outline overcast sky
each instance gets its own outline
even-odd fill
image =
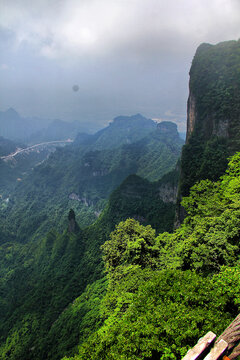
[[[188,74],[196,48],[203,42],[213,43],[240,38],[240,0],[0,0],[0,111],[6,110],[9,106],[15,108],[21,115],[95,122],[103,126],[115,116],[141,113],[147,117],[173,120],[178,122],[180,130],[183,130],[186,117],[186,104],[188,93]],[[73,85],[79,85],[79,91],[73,91]]]

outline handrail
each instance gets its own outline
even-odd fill
[[[240,313],[223,333],[219,337],[216,341],[216,336],[213,332],[209,331],[205,336],[201,338],[195,346],[187,352],[187,354],[181,360],[233,360],[239,357],[240,353]]]

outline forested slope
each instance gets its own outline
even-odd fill
[[[150,225],[145,227],[132,218],[118,224],[109,237],[110,229],[108,220],[104,219],[104,213],[97,223],[88,228],[85,232],[79,230],[75,235],[65,232],[62,236],[52,232],[35,249],[26,247],[13,250],[9,244],[1,279],[1,294],[7,294],[6,298],[1,297],[3,322],[2,339],[9,333],[5,344],[1,346],[2,359],[60,359],[63,355],[76,355],[78,342],[82,343],[76,359],[118,359],[122,357],[129,359],[179,359],[206,331],[211,330],[219,334],[238,313],[240,304],[239,231],[240,225],[240,152],[230,160],[227,172],[218,182],[203,181],[193,187],[189,197],[183,199],[183,205],[188,214],[182,226],[172,234],[164,232],[158,235]],[[104,276],[99,247],[103,244],[104,261],[107,272],[107,279],[93,281]],[[25,277],[25,286],[18,284],[21,277]],[[83,291],[79,298],[73,299]],[[15,272],[12,264],[15,260]],[[84,286],[93,283],[84,290]],[[12,307],[8,308],[10,302]]]
[[[240,152],[230,160],[227,172],[218,182],[202,181],[193,187],[189,196],[182,201],[188,215],[181,227],[172,234],[164,233],[157,236],[150,226],[144,227],[132,219],[120,223],[103,246],[104,259],[108,282],[106,294],[96,306],[96,318],[102,326],[87,339],[84,324],[79,338],[84,341],[80,347],[78,355],[71,359],[77,360],[82,359],[180,359],[198,339],[210,330],[219,335],[240,311],[240,267],[239,260],[240,248],[239,244],[240,220]],[[74,322],[73,313],[80,310],[80,305],[77,299],[75,311],[75,303],[69,306],[66,313],[59,318],[59,324],[63,324],[62,319]],[[91,316],[93,309],[89,310],[83,317]]]
[[[98,309],[94,306],[100,303],[100,299],[105,291],[105,281],[101,281],[89,287],[89,296],[95,296],[99,299],[93,300],[93,304],[85,301],[84,293],[76,303],[80,306],[80,318],[78,309],[72,320],[64,321],[65,325],[60,331],[58,320],[59,316],[64,310],[74,299],[82,293],[87,285],[104,276],[100,247],[108,238],[110,233],[119,222],[133,216],[144,224],[150,224],[160,231],[168,231],[172,229],[179,172],[175,170],[156,182],[151,182],[136,175],[131,175],[112,193],[104,210],[96,222],[82,231],[77,225],[76,231],[71,233],[66,229],[61,235],[56,230],[52,230],[42,238],[24,243],[17,242],[10,238],[0,246],[0,269],[1,279],[0,283],[1,343],[7,342],[2,348],[3,358],[18,359],[41,359],[48,358],[57,359],[77,346],[79,339],[78,330],[86,337],[102,320],[98,318]],[[62,341],[71,326],[71,332],[66,343]],[[85,312],[91,309],[92,313],[85,316]],[[65,222],[65,230],[67,227],[67,216]],[[89,328],[89,320],[92,324]],[[36,222],[38,217],[36,212]]]
[[[23,178],[9,196],[8,203],[0,214],[0,223],[19,240],[26,242],[32,237],[39,238],[52,228],[63,231],[64,227],[64,222],[70,208],[75,210],[80,227],[85,227],[95,221],[104,207],[111,192],[130,174],[137,174],[151,181],[158,180],[169,171],[173,170],[180,155],[183,142],[179,137],[176,125],[168,121],[157,126],[154,131],[148,131],[148,135],[133,143],[121,145],[123,138],[123,134],[119,139],[120,145],[109,150],[107,142],[106,149],[100,150],[93,150],[93,143],[89,149],[89,144],[69,146],[57,149],[48,159],[34,168],[30,175]],[[109,139],[113,139],[114,123],[105,130],[104,139],[109,131]],[[136,120],[131,131],[138,137],[142,136],[141,121],[139,127],[141,131],[137,134]],[[115,135],[119,138],[119,127],[118,121],[115,130]],[[153,122],[147,119],[143,122],[150,123],[150,128]],[[126,126],[125,135],[129,133]],[[0,239],[2,243],[8,239]],[[113,144],[118,145],[117,141]]]

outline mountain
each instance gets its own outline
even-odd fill
[[[72,360],[97,359],[180,359],[196,344],[197,340],[211,330],[219,336],[240,312],[240,267],[239,263],[240,209],[240,155],[239,151],[240,101],[240,41],[232,41],[214,45],[204,44],[199,47],[193,61],[190,73],[190,91],[188,103],[188,121],[187,142],[183,149],[180,166],[181,171],[179,200],[184,211],[179,228],[172,233],[162,233],[155,237],[155,231],[149,226],[144,227],[136,221],[137,217],[119,223],[102,247],[106,276],[105,283],[96,282],[88,286],[82,295],[62,313],[52,329],[51,340],[52,348],[60,352],[65,347],[66,359]],[[115,201],[115,209],[124,203],[138,210],[135,199],[139,190],[144,184],[136,178],[129,177],[111,196]],[[74,337],[64,340],[64,323],[69,324],[71,333],[77,330],[80,345],[77,349]],[[233,349],[229,346],[226,354],[229,359],[236,359],[240,356],[238,346]],[[92,304],[97,297],[96,306],[88,307],[85,298]],[[59,339],[54,343],[53,338],[60,331]],[[167,187],[165,194],[170,194],[171,187]],[[88,317],[91,321],[90,329],[87,325]],[[148,189],[149,199],[152,191]],[[107,222],[111,221],[110,215]]]
[[[240,49],[240,40],[220,43],[216,45],[204,44],[200,45],[195,54],[190,71],[189,92],[187,116],[187,127],[186,144],[183,149],[182,162],[181,191],[182,195],[187,195],[191,186],[198,180],[206,178],[213,179],[217,179],[225,171],[227,164],[227,157],[240,150],[240,72],[239,67],[240,57],[239,53]]]
[[[92,131],[93,127],[87,123],[83,123],[78,121],[68,122],[60,120],[53,120],[47,127],[38,131],[33,133],[27,140],[27,142],[31,144],[35,144],[43,142],[62,140],[70,138],[71,139],[75,139],[79,132],[86,131]]]
[[[178,204],[182,196],[188,195],[191,187],[198,181],[202,179],[216,180],[223,174],[226,168],[229,156],[240,150],[240,70],[239,66],[240,60],[240,40],[234,41],[223,42],[216,45],[204,44],[200,45],[195,54],[190,71],[189,92],[187,115],[187,127],[186,144],[183,148],[181,163],[181,172],[179,198]],[[184,218],[184,213],[179,205],[178,206],[178,222]]]
[[[17,111],[11,108],[4,112],[0,112],[0,134],[6,138],[16,141],[24,141],[34,132],[47,125],[48,121],[41,120],[37,122],[37,119],[26,119],[21,117]]]
[[[148,131],[146,136],[135,142],[121,145],[126,139],[126,135],[136,138],[143,136],[143,126],[141,121],[138,129],[134,118],[131,134],[129,127],[125,128],[126,134],[119,137],[119,125],[112,125],[102,130],[95,143],[76,146],[76,142],[64,148],[59,148],[45,161],[34,167],[31,173],[20,181],[13,192],[8,195],[8,205],[1,214],[0,219],[16,236],[25,241],[32,236],[41,236],[53,227],[62,231],[64,227],[64,220],[70,207],[75,210],[80,227],[85,227],[95,221],[103,209],[110,194],[129,174],[136,174],[151,181],[156,181],[169,171],[173,170],[180,155],[183,142],[179,137],[175,124],[166,122],[158,125],[153,132]],[[106,149],[100,150],[92,150],[101,143],[101,135],[107,140],[107,133],[110,141],[106,141]],[[120,145],[117,147],[109,148],[112,140],[112,146],[117,146],[117,137]],[[153,125],[151,120],[146,121],[150,123],[149,127]],[[21,213],[26,214],[23,220]]]
[[[119,187],[111,193],[109,200],[102,214],[101,218],[105,228],[106,229],[112,230],[116,224],[131,217],[135,219],[144,225],[151,225],[157,232],[172,231],[175,213],[175,208],[179,176],[179,166],[177,168],[165,175],[160,180],[153,182],[151,182],[136,175],[130,175],[123,181]]]
[[[4,157],[10,154],[10,153],[14,153],[19,147],[23,148],[26,146],[25,145],[12,141],[1,136],[0,137],[0,171],[1,175],[0,180],[0,198],[2,199],[1,204],[3,207],[7,207],[8,196],[10,189],[12,190],[16,184],[18,178],[19,179],[22,175],[22,171],[18,168],[20,167],[10,166],[4,161]],[[29,163],[28,161],[28,165],[29,167]]]
[[[11,108],[6,111],[0,112],[0,135],[11,140],[23,142],[27,144],[36,144],[42,142],[58,140],[65,140],[68,138],[74,139],[79,132],[87,131],[95,131],[97,126],[95,127],[91,125],[86,122],[75,121],[71,122],[67,122],[60,120],[53,120],[37,118],[25,118],[20,115],[15,109]]]
[[[51,357],[56,358],[62,354],[61,350],[52,352],[51,343],[56,347],[62,337],[56,333],[55,324],[65,307],[82,293],[88,284],[99,281],[101,292],[105,292],[104,282],[101,280],[103,268],[99,247],[105,242],[117,223],[129,217],[133,217],[145,225],[151,224],[159,231],[171,231],[174,217],[177,182],[179,172],[174,170],[160,180],[162,175],[174,168],[179,157],[182,144],[175,124],[166,122],[158,125],[138,115],[131,117],[120,117],[105,129],[94,135],[80,135],[82,140],[64,148],[59,148],[21,180],[8,196],[1,199],[0,266],[1,281],[0,286],[0,311],[1,317],[0,336],[3,347],[1,348],[2,358],[41,359]],[[81,230],[78,225],[71,226],[76,213],[76,223],[85,224],[85,230]],[[77,345],[78,339],[70,337],[69,344]],[[22,333],[24,327],[30,328],[30,332]],[[144,175],[145,179],[136,174]],[[94,221],[93,225],[86,227]],[[4,345],[6,339],[8,346]]]
[[[126,144],[130,144],[139,140],[145,136],[152,131],[156,129],[156,124],[153,120],[145,118],[141,114],[137,114],[132,116],[119,116],[113,119],[106,128],[99,131],[93,135],[89,135],[80,133],[75,140],[75,145],[78,146],[84,145],[84,146],[88,145],[88,150],[98,150],[115,148],[121,145]]]

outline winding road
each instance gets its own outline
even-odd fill
[[[16,156],[17,154],[27,152],[30,150],[35,149],[35,148],[47,145],[50,145],[62,143],[71,143],[74,141],[70,139],[66,139],[68,140],[62,140],[47,142],[42,143],[33,145],[29,147],[25,148],[18,148],[15,152],[5,156],[0,157],[0,159],[7,160],[12,158]]]

